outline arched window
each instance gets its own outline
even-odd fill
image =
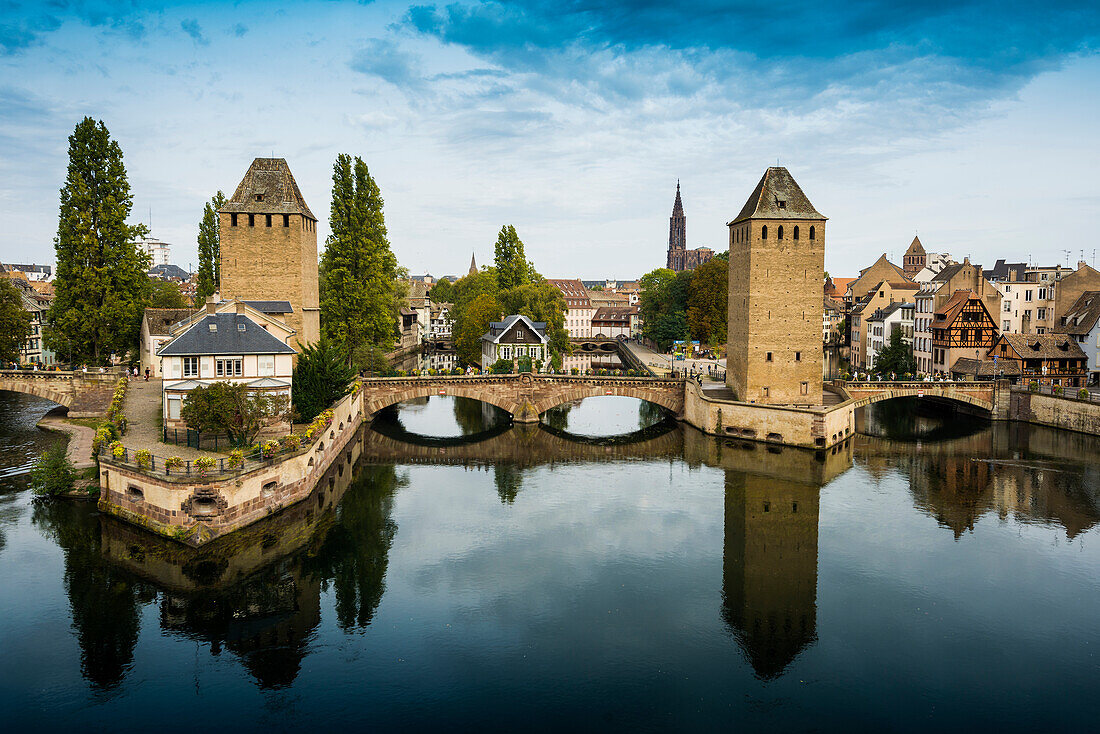
[[[799,241],[799,227],[795,225],[793,232],[793,239],[797,241],[798,239]]]
[[[811,225],[809,232],[809,239],[811,240],[815,240],[815,227]]]
[[[767,227],[765,224],[762,228],[761,239],[766,240],[767,238]]]
[[[783,227],[781,224],[778,228],[777,235],[777,239],[782,241],[783,237]]]

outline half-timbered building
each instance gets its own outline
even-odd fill
[[[943,375],[949,374],[951,368],[959,358],[981,360],[993,345],[998,335],[997,325],[981,296],[970,290],[958,290],[934,314],[931,325],[932,337],[932,360],[933,372]]]
[[[1015,363],[1019,366],[1020,383],[1025,384],[1036,382],[1040,384],[1067,387],[1080,387],[1086,384],[1088,372],[1087,356],[1073,337],[1066,334],[1024,334],[1006,333],[1001,335],[987,353],[987,362],[994,360],[998,363]]]

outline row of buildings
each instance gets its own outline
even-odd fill
[[[874,370],[876,359],[896,332],[911,347],[918,373],[929,377],[993,379],[999,377],[1077,388],[1100,380],[1100,272],[1081,260],[1075,268],[1008,263],[1000,259],[989,271],[965,258],[957,263],[946,253],[927,253],[916,236],[905,253],[900,267],[883,255],[853,278],[828,278],[825,284],[825,317],[822,330],[825,341],[842,341],[848,345],[850,366],[855,371]]]

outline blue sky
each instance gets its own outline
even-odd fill
[[[682,182],[690,245],[726,249],[726,221],[736,214],[767,165],[787,165],[819,210],[828,215],[827,267],[834,275],[851,275],[883,252],[898,258],[917,230],[929,251],[946,251],[991,265],[995,257],[1046,262],[1092,260],[1100,224],[1100,56],[1100,7],[1094,2],[943,1],[755,2],[719,0],[685,3],[578,0],[430,4],[305,2],[173,3],[0,0],[0,260],[50,260],[69,132],[85,114],[103,120],[123,147],[135,199],[134,220],[152,221],[154,235],[173,243],[177,263],[194,263],[196,228],[204,201],[219,188],[230,194],[254,156],[285,156],[325,234],[332,161],[341,151],[364,157],[382,189],[393,250],[412,273],[461,273],[473,252],[486,263],[501,224],[515,224],[539,270],[552,277],[631,277],[662,264],[676,179]]]

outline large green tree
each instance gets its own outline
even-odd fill
[[[480,294],[464,308],[462,320],[456,322],[453,332],[456,352],[459,360],[466,364],[479,366],[481,362],[481,338],[488,330],[490,322],[499,321],[504,314],[501,305],[491,294]]]
[[[198,253],[199,263],[196,281],[195,303],[202,303],[210,296],[220,290],[220,234],[218,212],[227,202],[223,192],[219,190],[211,200],[205,204],[198,234]]]
[[[689,329],[693,338],[715,346],[725,342],[727,330],[728,278],[728,260],[715,258],[694,269],[688,288],[688,301],[687,320]]]
[[[10,363],[19,361],[20,355],[20,350],[31,332],[31,315],[24,309],[21,292],[9,279],[0,279],[0,362]]]
[[[693,275],[691,270],[676,273],[666,268],[659,268],[643,275],[639,282],[642,290],[640,305],[640,314],[643,320],[643,334],[657,343],[660,348],[667,349],[673,342],[684,338],[689,332],[687,317],[690,287]]]
[[[285,419],[289,409],[285,396],[276,396],[261,392],[253,394],[245,383],[215,382],[208,385],[196,387],[189,391],[180,412],[181,418],[187,422],[189,428],[202,432],[223,432],[228,434],[233,442],[239,445],[251,444],[267,421]]]
[[[300,422],[308,422],[348,393],[356,375],[354,370],[348,366],[349,358],[345,350],[334,343],[323,333],[318,343],[303,347],[293,372],[292,383],[292,394],[294,407]]]
[[[452,302],[453,296],[453,286],[452,282],[446,279],[441,279],[432,286],[428,293],[429,298],[436,303],[448,303]]]
[[[56,295],[47,317],[45,345],[58,354],[71,355],[74,361],[102,363],[113,353],[120,355],[138,344],[141,315],[150,295],[149,257],[138,249],[134,241],[148,230],[142,225],[131,226],[126,223],[133,202],[120,147],[102,123],[86,117],[69,138],[69,163],[65,184],[61,189],[58,233],[55,242],[57,267],[54,285]]]
[[[188,304],[176,282],[157,279],[153,279],[150,285],[151,289],[149,306],[153,308],[180,309],[187,308]]]
[[[888,375],[892,373],[898,376],[916,373],[916,362],[911,344],[907,344],[903,341],[900,329],[895,329],[890,336],[889,342],[875,357],[872,369],[875,373],[882,375]]]
[[[494,250],[495,256],[494,264],[499,288],[503,291],[530,283],[537,277],[532,264],[526,259],[524,244],[519,237],[513,225],[504,225],[498,235]]]
[[[385,348],[392,346],[395,334],[395,293],[398,264],[389,244],[383,213],[383,202],[379,188],[361,158],[339,154],[333,168],[333,187],[329,235],[321,262],[321,308],[322,330],[337,346],[350,352],[364,343]]]

